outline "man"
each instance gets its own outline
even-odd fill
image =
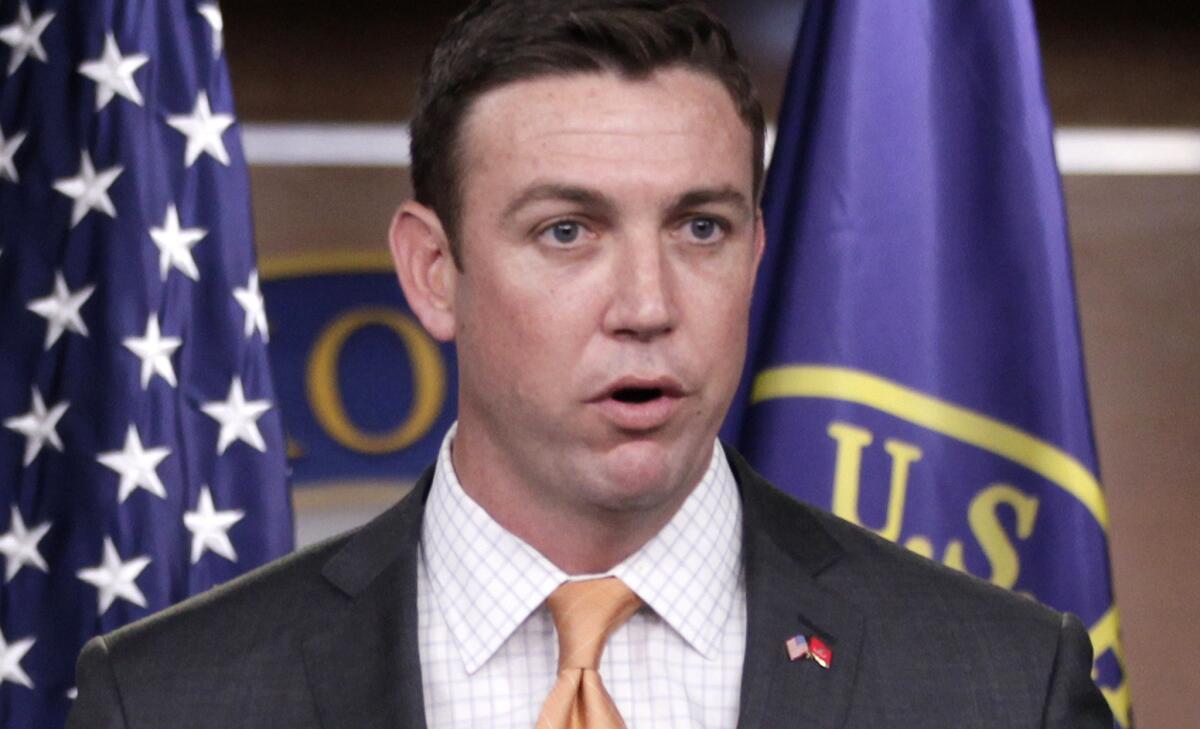
[[[89,644],[80,659],[78,700],[70,727],[614,727],[915,727],[1111,727],[1111,717],[1091,680],[1089,640],[1078,621],[933,564],[778,493],[715,439],[743,366],[751,290],[765,239],[757,204],[762,178],[763,114],[723,26],[693,6],[662,0],[502,0],[476,3],[455,22],[431,56],[413,124],[414,199],[392,221],[391,244],[400,281],[411,308],[434,337],[457,343],[460,413],[435,465],[400,504],[357,532],[311,548],[176,608]]]

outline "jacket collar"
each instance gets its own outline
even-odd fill
[[[302,648],[316,708],[323,726],[353,726],[363,729],[404,728],[425,729],[422,685],[417,632],[416,577],[418,550],[423,512],[432,477],[432,467],[425,472],[405,498],[355,534],[326,564],[321,574],[346,597],[339,611],[321,623],[321,628],[305,639]]]
[[[796,726],[831,729],[844,724],[860,659],[863,625],[862,614],[856,606],[826,586],[831,577],[848,568],[841,545],[825,530],[810,509],[778,491],[756,473],[734,450],[725,448],[742,493],[744,512],[744,553],[748,618],[746,656],[743,668],[739,729],[766,729]],[[834,654],[828,669],[811,660],[790,661],[784,642],[797,634],[810,638],[816,635],[828,644]]]

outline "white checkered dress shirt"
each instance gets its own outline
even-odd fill
[[[556,679],[557,639],[552,618],[542,602],[569,576],[521,539],[505,530],[462,490],[449,457],[454,428],[443,441],[424,516],[418,568],[418,630],[426,719],[430,729],[464,728],[531,729]],[[741,561],[741,505],[734,477],[718,443],[706,474],[669,523],[641,549],[607,573],[623,580],[646,604],[608,639],[599,670],[602,680],[630,729],[706,728],[721,729],[736,726],[746,631],[746,603]]]

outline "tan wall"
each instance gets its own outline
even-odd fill
[[[1200,673],[1195,659],[1200,655],[1200,547],[1196,544],[1200,519],[1200,277],[1200,176],[1152,178],[1074,177],[1066,180],[1081,317],[1101,466],[1111,512],[1111,542],[1117,604],[1121,609],[1133,701],[1140,728],[1200,727]]]

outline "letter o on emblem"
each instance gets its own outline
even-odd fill
[[[407,447],[428,433],[435,423],[444,403],[446,392],[446,374],[441,352],[433,341],[413,319],[396,310],[383,307],[364,307],[351,310],[334,321],[319,337],[310,355],[306,378],[306,389],[315,418],[322,427],[336,442],[356,452],[372,455],[388,454]],[[385,433],[370,433],[362,430],[350,418],[341,395],[338,372],[340,358],[344,345],[351,335],[369,326],[383,326],[394,332],[404,345],[409,357],[413,379],[413,400],[410,411],[398,426]]]

